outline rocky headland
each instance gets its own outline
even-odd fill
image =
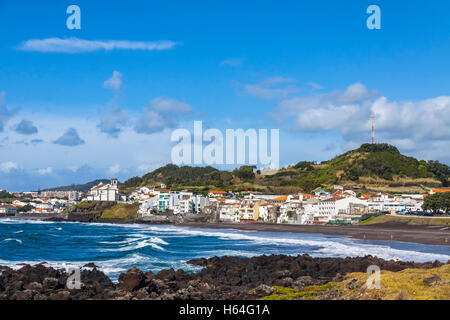
[[[43,263],[33,266],[25,265],[16,270],[0,265],[0,300],[149,300],[185,300],[189,299],[200,300],[242,300],[268,298],[277,299],[285,297],[297,299],[340,299],[345,297],[337,284],[345,284],[345,288],[358,293],[364,286],[361,275],[365,274],[369,265],[376,265],[384,272],[405,272],[409,270],[420,270],[416,274],[424,271],[424,277],[431,272],[436,276],[417,280],[425,287],[429,287],[434,290],[446,290],[450,284],[446,278],[440,277],[436,270],[446,268],[443,272],[448,273],[450,265],[437,262],[420,263],[385,260],[371,256],[351,258],[314,258],[308,255],[291,256],[281,255],[271,255],[248,258],[228,257],[191,260],[187,263],[203,267],[201,271],[189,274],[181,270],[166,269],[156,273],[150,271],[144,272],[135,267],[120,275],[118,283],[115,283],[93,264],[86,265],[81,272],[81,285],[79,289],[68,289],[67,282],[69,275],[65,270],[48,267]],[[383,297],[371,295],[364,298],[374,299]],[[399,297],[407,296],[399,291]],[[347,297],[356,298],[347,293]]]

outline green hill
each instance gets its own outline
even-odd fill
[[[360,148],[349,151],[330,160],[317,164],[313,162],[302,161],[293,166],[281,169],[274,175],[263,175],[258,171],[254,172],[254,166],[244,166],[231,172],[218,170],[212,167],[196,167],[184,166],[180,167],[170,164],[149,173],[141,177],[135,177],[122,184],[126,188],[163,183],[172,188],[184,188],[204,191],[213,188],[226,188],[230,190],[258,190],[266,192],[281,193],[300,191],[309,192],[318,188],[330,188],[334,185],[352,186],[356,185],[371,190],[393,191],[398,190],[417,192],[424,192],[426,187],[435,187],[448,186],[450,174],[449,167],[436,161],[429,161],[419,160],[401,154],[396,147],[386,144],[363,144]]]

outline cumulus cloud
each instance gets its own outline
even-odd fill
[[[123,127],[127,125],[128,121],[128,114],[126,110],[116,107],[111,109],[104,114],[101,118],[99,123],[97,124],[97,128],[102,132],[108,134],[110,137],[117,138]]]
[[[243,87],[246,94],[254,96],[259,98],[266,99],[282,99],[286,98],[289,94],[299,92],[300,90],[292,84],[295,80],[289,78],[281,77],[271,77],[261,82],[254,84],[245,84]]]
[[[110,78],[104,81],[104,87],[107,88],[113,89],[116,93],[119,92],[123,84],[122,79],[122,74],[118,71],[115,70]]]
[[[450,143],[450,96],[444,96],[417,101],[392,101],[374,91],[370,91],[362,84],[357,83],[348,87],[345,91],[336,91],[308,97],[299,97],[282,101],[272,113],[273,119],[278,123],[291,123],[293,131],[304,132],[323,132],[338,131],[346,142],[344,146],[354,146],[370,140],[371,122],[370,116],[375,115],[375,132],[377,141],[391,143],[406,151],[414,151],[440,143]]]
[[[19,165],[17,163],[10,161],[6,162],[0,163],[0,171],[4,173],[8,173],[12,171],[11,170],[15,169],[19,169]]]
[[[64,134],[53,142],[55,144],[66,146],[75,146],[80,145],[85,143],[85,141],[79,137],[78,133],[77,133],[76,129],[72,128],[69,128]]]
[[[22,120],[21,122],[17,124],[14,128],[14,130],[18,133],[26,135],[32,135],[37,133],[38,131],[37,127],[34,125],[32,121],[26,120]]]
[[[99,51],[104,50],[104,51],[121,50],[135,50],[152,51],[169,50],[179,44],[179,43],[171,41],[160,41],[150,42],[138,41],[116,40],[87,40],[73,37],[71,38],[63,39],[59,38],[31,39],[19,44],[18,49],[24,51],[32,51],[44,53],[79,53]]]
[[[5,91],[1,91],[0,94],[0,132],[3,132],[4,128],[6,124],[9,120],[11,118],[17,113],[19,109],[18,108],[12,109],[8,109],[5,98],[6,94]]]
[[[354,113],[357,109],[355,104],[364,102],[379,96],[378,92],[368,90],[362,83],[356,83],[349,86],[343,91],[337,90],[327,93],[303,97],[297,97],[283,100],[275,109],[271,114],[273,120],[277,123],[281,123],[293,117],[297,117],[297,126],[293,129],[302,130],[316,128],[321,131],[323,126],[328,127],[334,126],[326,123],[326,121],[333,121],[333,119],[324,119],[322,116],[331,114],[336,107],[345,107],[347,112]],[[315,123],[308,124],[308,128],[304,128],[298,125],[303,125],[308,117],[316,118],[319,117],[319,124]],[[339,117],[349,117],[346,114]],[[308,114],[311,112],[315,113],[312,115]],[[346,119],[341,119],[340,124],[341,122]]]
[[[135,131],[138,133],[150,134],[161,131],[167,128],[175,127],[180,118],[192,112],[191,106],[183,102],[167,98],[154,98],[144,110],[142,114],[135,124]]]

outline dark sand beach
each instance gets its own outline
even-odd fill
[[[248,231],[306,233],[316,233],[328,235],[336,235],[347,236],[358,239],[367,240],[387,240],[426,244],[437,245],[445,245],[450,246],[450,226],[440,225],[409,225],[405,223],[393,222],[365,225],[344,225],[340,226],[334,225],[298,225],[282,224],[260,223],[216,223],[194,222],[185,222],[175,225],[185,227],[219,229],[232,229]],[[64,222],[64,219],[57,219],[46,217],[19,217],[5,217],[12,219],[46,220]],[[118,221],[111,219],[110,223],[122,223],[153,224],[147,221],[118,219]],[[167,223],[157,223],[161,225]],[[79,221],[82,222],[90,222],[88,221]]]
[[[280,232],[305,233],[318,233],[328,235],[338,235],[347,236],[359,239],[374,240],[389,240],[436,245],[450,245],[450,227],[442,226],[410,225],[402,223],[386,223],[366,225],[346,225],[342,226],[328,225],[295,225],[279,224],[257,223],[184,223],[179,226],[202,228],[225,228],[249,231]]]

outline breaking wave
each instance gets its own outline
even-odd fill
[[[21,268],[20,263],[33,264],[44,262],[49,266],[60,268],[81,267],[92,262],[115,281],[120,274],[133,267],[156,272],[162,269],[172,268],[177,269],[181,268],[188,272],[199,270],[201,268],[185,263],[189,260],[224,255],[248,257],[266,254],[285,254],[289,255],[308,254],[314,257],[351,257],[371,255],[386,259],[395,259],[420,262],[439,260],[445,262],[450,260],[450,253],[447,246],[438,246],[390,241],[369,241],[357,240],[341,236],[266,232],[249,232],[227,229],[203,229],[173,226],[121,225],[102,223],[67,223],[26,220],[0,219],[0,226],[0,253],[0,265],[6,265],[13,268]],[[20,239],[12,235],[20,233]]]

